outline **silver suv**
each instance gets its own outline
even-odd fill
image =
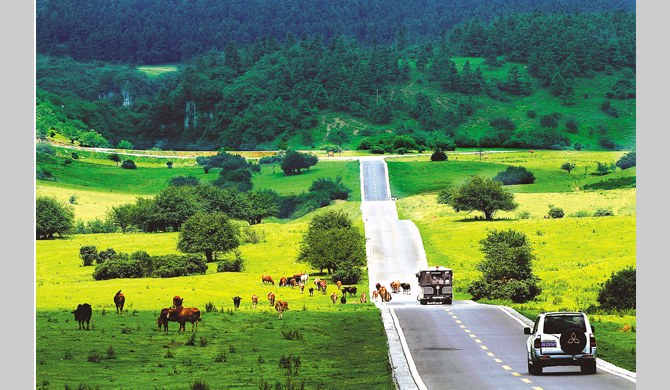
[[[533,374],[541,374],[544,367],[555,366],[580,366],[582,373],[592,374],[596,373],[596,360],[597,352],[594,331],[586,314],[582,312],[548,312],[539,314],[532,329],[528,327],[524,328],[524,334],[530,334],[527,343],[528,373]]]

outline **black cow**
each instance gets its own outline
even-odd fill
[[[346,298],[345,294],[343,293],[342,297],[340,299],[341,304],[346,304],[347,301]]]
[[[403,291],[404,294],[411,294],[411,285],[408,283],[401,283],[401,287]]]
[[[241,300],[241,297],[237,296],[233,297],[233,299],[235,308],[239,308]]]
[[[86,303],[83,304],[79,304],[76,310],[72,311],[75,317],[75,319],[79,324],[79,329],[83,329],[84,322],[86,322],[86,330],[89,330],[89,324],[91,319],[92,313],[92,309],[90,304]]]
[[[348,293],[350,297],[352,296],[356,296],[357,292],[357,287],[355,286],[343,286],[342,288],[342,292],[343,294],[347,294]]]
[[[125,297],[123,293],[122,293],[120,289],[115,295],[114,298],[114,302],[116,306],[117,314],[121,314],[123,311],[123,309],[125,301]]]

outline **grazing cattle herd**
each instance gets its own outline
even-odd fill
[[[197,331],[198,323],[202,321],[201,311],[196,307],[183,307],[183,297],[173,296],[172,307],[162,308],[156,322],[159,331],[167,332],[169,322],[179,322],[179,332],[185,332],[186,322],[191,322],[191,331]],[[401,288],[403,294],[411,294],[411,287],[409,283],[404,283],[396,280],[389,283],[390,291],[380,283],[375,283],[375,289],[370,292],[371,300],[376,302],[381,298],[381,302],[390,302],[392,298],[391,293],[400,293]],[[84,329],[88,330],[92,315],[92,308],[89,303],[78,304],[77,310],[72,311],[79,325],[79,329]],[[292,288],[299,285],[301,295],[310,276],[305,272],[288,277],[284,276],[280,277],[279,287],[291,286]],[[341,281],[337,279],[336,284],[338,291],[341,291],[340,304],[347,304],[347,296],[355,298],[358,292],[356,285],[343,285]],[[267,295],[270,307],[274,307],[278,314],[279,319],[283,319],[283,313],[288,309],[288,302],[283,300],[277,300],[274,292],[270,291]],[[125,296],[120,289],[114,296],[113,300],[118,314],[122,314],[125,302]],[[327,281],[315,277],[314,282],[316,289],[325,295],[327,290]],[[274,286],[274,279],[269,275],[262,274],[262,284],[270,284]],[[242,298],[234,295],[233,302],[235,308],[239,310]],[[338,300],[338,292],[333,290],[329,297],[334,305]],[[367,296],[364,292],[361,292],[359,301],[353,303],[368,303]],[[254,294],[251,297],[252,308],[256,308],[258,303],[258,295]],[[309,287],[309,295],[313,298],[315,287]]]

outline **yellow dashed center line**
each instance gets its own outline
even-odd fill
[[[496,355],[492,352],[486,352],[487,356],[492,357],[495,362],[501,365],[502,368],[507,371],[511,371],[512,376],[518,377],[521,381],[527,384],[531,384],[533,382],[529,379],[524,377],[520,373],[512,371],[512,368],[508,365],[504,365],[502,359],[497,358],[493,357]],[[454,312],[448,312],[459,326],[472,338],[473,338],[476,343],[480,344],[483,342],[475,337],[477,336],[471,332],[471,330],[467,329],[465,325],[463,325],[461,320],[459,320],[457,316],[452,314]],[[479,345],[482,350],[488,351],[488,347],[484,345]],[[536,386],[531,389],[536,390],[543,390],[543,388],[541,387]]]

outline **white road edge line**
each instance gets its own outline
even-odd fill
[[[597,367],[602,370],[609,373],[620,377],[628,380],[636,384],[636,373],[624,369],[616,366],[597,357]],[[525,327],[529,326],[509,311],[514,309],[501,306],[496,306],[506,314]]]
[[[424,390],[428,390],[426,386],[422,380],[417,370],[410,351],[405,338],[397,317],[393,309],[389,307],[389,313],[390,313],[397,331],[402,347],[404,353],[413,378],[419,389]]]

